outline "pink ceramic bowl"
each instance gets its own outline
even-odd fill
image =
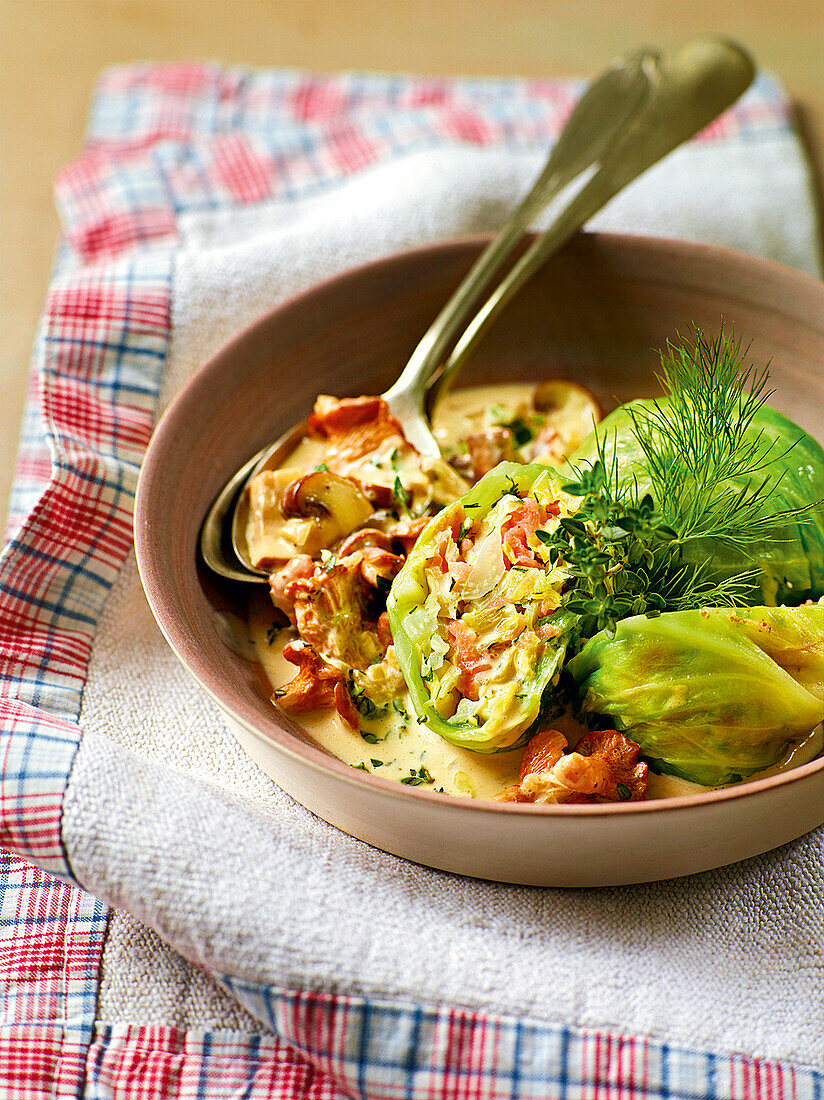
[[[584,886],[630,883],[684,875],[741,860],[796,838],[824,821],[824,758],[782,775],[711,793],[648,803],[586,806],[534,806],[465,800],[404,786],[352,769],[317,747],[299,725],[277,715],[257,669],[224,645],[215,623],[218,613],[243,606],[243,587],[219,583],[197,563],[197,535],[206,510],[221,486],[250,455],[308,414],[318,391],[341,395],[383,392],[396,377],[415,345],[483,245],[483,240],[462,240],[403,253],[357,269],[307,291],[266,314],[201,368],[164,415],[154,435],[142,471],[136,504],[135,533],[139,569],[152,610],[176,656],[220,706],[245,749],[272,779],[314,813],[366,842],[414,861],[471,876],[535,885]],[[715,331],[723,320],[742,335],[757,363],[770,362],[775,404],[820,440],[824,433],[824,285],[789,269],[716,248],[648,238],[597,234],[578,236],[524,289],[489,333],[463,378],[464,383],[561,376],[582,381],[606,406],[654,391],[655,349],[693,323]]]

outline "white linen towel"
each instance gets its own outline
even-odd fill
[[[110,596],[97,632],[80,720],[84,733],[64,804],[63,835],[70,862],[84,887],[150,925],[182,954],[211,970],[292,989],[320,989],[409,1002],[448,1002],[583,1027],[609,1027],[686,1044],[817,1064],[824,1062],[824,830],[745,864],[674,882],[607,890],[537,890],[467,880],[406,863],[346,836],[299,807],[257,770],[225,728],[220,713],[178,664],[151,618],[130,557]],[[279,300],[337,271],[405,246],[496,228],[541,166],[535,154],[457,147],[415,153],[372,169],[310,200],[188,217],[176,263],[172,346],[161,399],[164,406],[182,382],[229,337]],[[786,133],[749,145],[737,139],[681,149],[618,197],[592,225],[676,236],[739,247],[816,273],[815,225],[807,172],[796,138]],[[134,920],[115,918],[110,931],[100,1002],[119,1020],[163,1018],[169,994],[149,961],[158,944],[147,933],[148,955],[128,959],[140,982],[112,984],[106,976],[126,959],[124,944],[141,940]],[[187,1000],[184,1022],[252,1026],[191,967],[167,967],[162,975],[204,989]]]

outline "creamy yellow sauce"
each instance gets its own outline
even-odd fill
[[[294,716],[317,743],[345,763],[396,781],[421,780],[413,785],[450,794],[487,798],[517,781],[522,750],[485,756],[452,746],[426,727],[417,723],[408,695],[404,694],[382,716],[371,719],[362,718],[359,731],[352,730],[334,710],[325,709],[303,712]],[[251,640],[260,663],[273,689],[281,687],[295,675],[296,668],[282,657],[282,649],[295,633],[286,628],[271,637],[272,609],[262,599],[251,612],[249,623]]]
[[[381,718],[362,720],[360,732],[352,730],[334,710],[321,709],[301,713],[295,717],[318,745],[349,765],[397,781],[421,778],[421,767],[433,778],[414,785],[443,793],[489,799],[505,788],[517,783],[522,749],[491,755],[478,754],[453,746],[426,727],[417,723],[408,695],[404,693]],[[272,610],[266,599],[259,599],[250,611],[248,639],[273,690],[282,687],[295,675],[295,666],[282,658],[283,647],[295,634],[287,627],[271,635]],[[816,758],[824,749],[824,729],[820,725],[802,743],[793,747],[779,763],[751,777],[757,779],[789,770]],[[712,789],[675,776],[655,773],[650,769],[646,800],[674,797],[704,792]],[[573,741],[580,729],[569,719],[562,718],[553,724]]]
[[[541,413],[546,419],[546,424],[557,436],[555,443],[545,447],[535,444],[535,452],[529,460],[556,465],[577,449],[592,428],[594,420],[599,419],[599,408],[589,392],[574,384],[550,381],[536,387],[535,383],[490,384],[451,391],[439,401],[432,418],[432,432],[442,450],[458,443],[461,439],[495,425],[518,419],[527,420],[536,413],[535,396],[541,394]]]
[[[353,767],[409,785],[448,794],[487,799],[517,782],[522,749],[487,755],[458,748],[417,722],[409,697],[405,693],[375,718],[362,717],[359,730],[352,730],[333,709],[306,711],[294,716],[319,746]],[[518,417],[529,409],[535,384],[518,383],[478,387],[449,393],[437,407],[432,430],[441,446],[455,443],[489,423],[488,410],[501,405]],[[282,656],[283,647],[296,633],[288,628],[272,631],[273,609],[265,593],[251,599],[247,627],[223,615],[218,628],[227,645],[260,663],[273,690],[280,689],[295,676],[296,668]],[[777,765],[750,778],[759,778],[792,768],[813,759],[824,750],[824,731],[820,726]],[[646,799],[659,799],[712,790],[681,778],[650,772]],[[324,443],[318,440],[302,440],[283,464],[307,472],[323,461]],[[583,437],[584,419],[592,417],[583,400],[580,409],[558,427],[570,453]],[[582,730],[569,720],[561,719],[556,725],[573,744]]]

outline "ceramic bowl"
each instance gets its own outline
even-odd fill
[[[395,379],[418,340],[485,243],[473,238],[402,253],[351,271],[301,294],[263,316],[201,368],[162,417],[145,459],[136,504],[135,529],[138,562],[146,593],[161,629],[182,663],[219,705],[247,752],[278,785],[317,815],[369,844],[422,864],[471,876],[533,885],[582,886],[621,884],[679,876],[738,861],[795,839],[824,821],[824,758],[787,773],[710,793],[638,804],[543,806],[493,803],[435,794],[357,771],[318,748],[298,724],[277,714],[257,668],[223,644],[219,615],[244,605],[244,587],[216,581],[198,563],[197,540],[204,513],[223,483],[253,453],[307,415],[318,392],[345,395],[380,393]],[[751,357],[760,364],[770,361],[775,404],[820,440],[824,433],[824,285],[787,268],[716,248],[664,240],[603,234],[582,234],[551,260],[499,318],[466,370],[462,383],[560,376],[584,382],[608,408],[630,397],[654,393],[655,349],[694,323],[713,331],[724,321],[751,344]]]

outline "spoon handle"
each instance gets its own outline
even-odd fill
[[[590,83],[573,110],[544,168],[526,196],[508,218],[501,230],[484,250],[416,347],[401,375],[385,396],[393,411],[402,421],[410,441],[426,453],[432,448],[431,435],[419,411],[417,417],[425,427],[425,436],[420,442],[408,429],[410,422],[423,406],[424,393],[433,370],[441,364],[444,354],[476,308],[480,295],[485,291],[539,212],[569,184],[605,156],[631,121],[644,107],[657,76],[658,53],[644,48],[617,59],[600,76]]]
[[[730,41],[709,39],[690,42],[663,66],[661,78],[645,106],[618,140],[605,148],[598,169],[582,185],[544,233],[538,237],[515,264],[462,333],[439,375],[428,389],[427,403],[430,410],[445,393],[454,377],[501,309],[546,260],[621,189],[706,125],[737,100],[754,78],[752,58],[738,45]]]

